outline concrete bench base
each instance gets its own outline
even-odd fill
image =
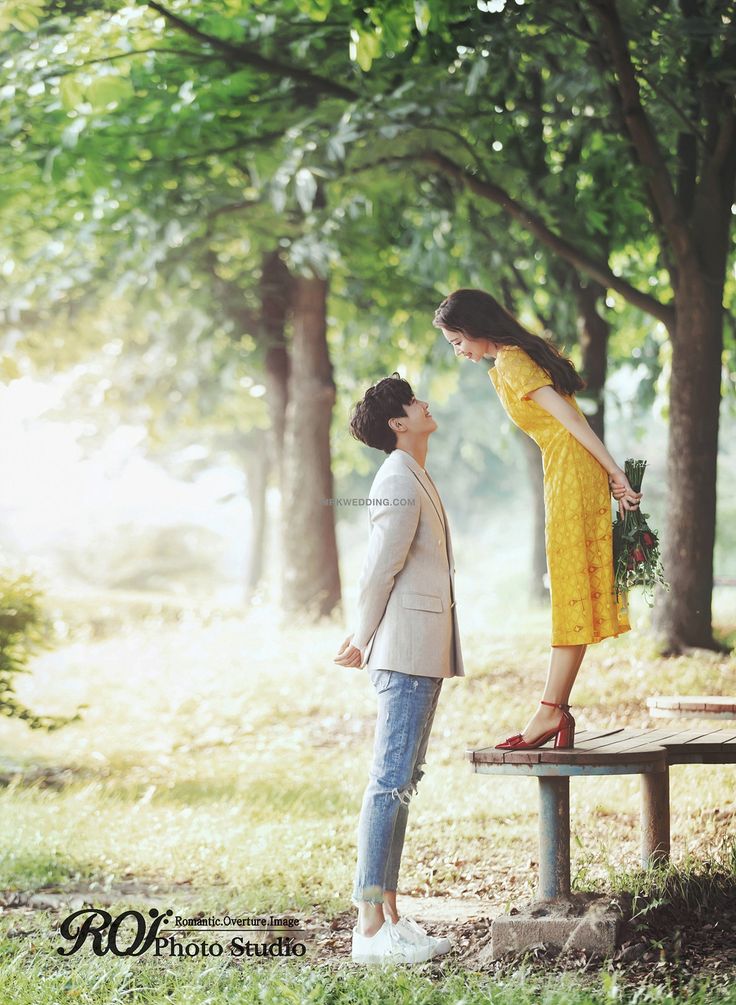
[[[581,951],[604,958],[612,957],[617,947],[622,918],[621,911],[608,897],[578,895],[560,901],[536,902],[516,913],[498,917],[493,921],[490,951],[490,958],[495,960],[509,953],[518,954],[540,945],[556,953]]]

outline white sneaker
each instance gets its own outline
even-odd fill
[[[372,936],[361,935],[354,927],[352,934],[352,960],[357,963],[370,964],[420,963],[429,960],[433,954],[430,943],[416,944],[403,937],[397,926],[386,920],[381,928]]]
[[[430,958],[445,954],[452,949],[452,941],[446,937],[435,937],[428,934],[413,918],[402,916],[394,927],[401,935],[405,939],[415,945],[429,945],[431,952]]]

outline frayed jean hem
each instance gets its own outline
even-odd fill
[[[368,885],[361,888],[355,888],[351,899],[353,904],[357,907],[360,903],[383,904],[384,900],[384,889],[379,885]]]

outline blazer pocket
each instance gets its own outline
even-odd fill
[[[444,610],[442,599],[438,596],[413,593],[406,593],[401,595],[401,605],[405,608],[440,613]]]

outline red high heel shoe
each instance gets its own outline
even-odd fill
[[[542,746],[554,737],[554,749],[568,749],[574,747],[575,725],[574,717],[569,713],[570,705],[543,701],[539,703],[551,707],[559,708],[562,712],[561,720],[557,728],[542,735],[539,739],[532,743],[525,741],[521,733],[515,735],[496,745],[495,749],[514,751],[536,749]]]

